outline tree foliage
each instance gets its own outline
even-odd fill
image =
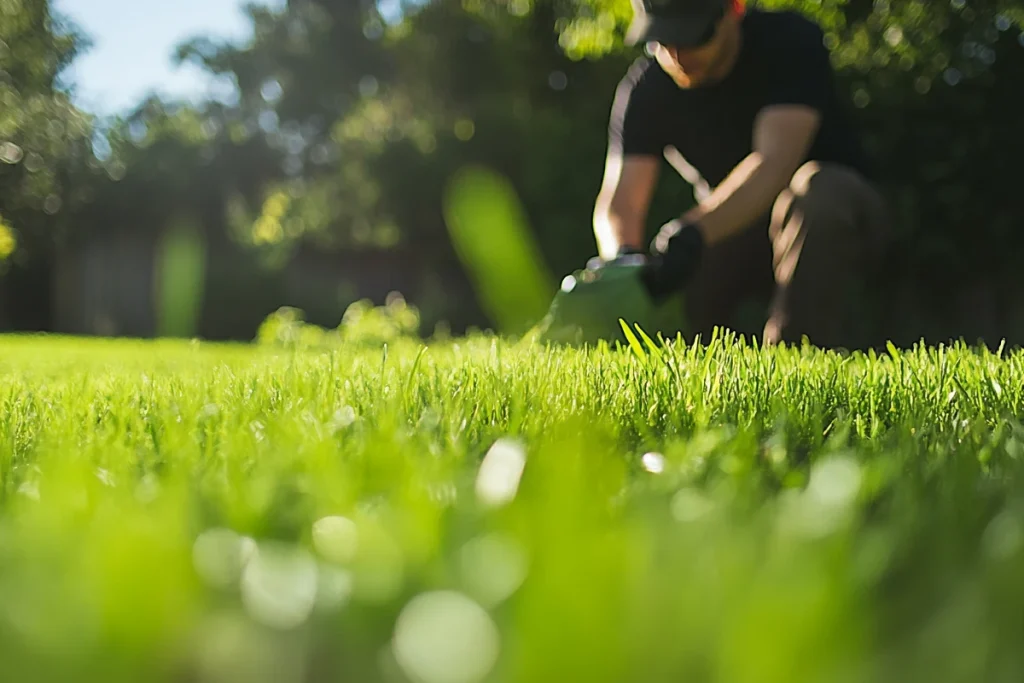
[[[407,249],[430,263],[448,260],[453,250],[443,204],[448,183],[467,167],[484,166],[504,176],[516,191],[548,269],[556,273],[577,267],[594,252],[591,216],[603,169],[608,117],[615,86],[640,50],[623,47],[622,36],[631,18],[630,0],[424,0],[404,2],[398,17],[369,0],[290,0],[280,9],[249,5],[253,38],[241,44],[199,36],[180,45],[178,59],[198,65],[235,87],[235,98],[196,106],[152,100],[94,130],[89,116],[74,109],[57,76],[88,43],[41,0],[0,0],[6,21],[0,23],[0,146],[0,220],[19,241],[19,252],[43,252],[55,236],[82,239],[104,232],[159,231],[186,218],[201,225],[208,239],[237,242],[282,264],[297,249]],[[747,6],[800,11],[822,24],[844,94],[861,125],[895,211],[897,239],[883,293],[911,283],[940,302],[954,287],[1011,272],[1024,245],[1024,233],[1016,229],[1022,209],[1011,171],[1024,153],[1016,122],[1024,64],[1024,0],[748,0]],[[670,170],[654,201],[649,230],[692,204],[691,188]]]
[[[90,117],[74,106],[68,93],[61,89],[60,77],[87,43],[73,24],[53,11],[46,0],[0,0],[0,215],[6,228],[0,238],[5,243],[0,252],[15,253],[15,242],[23,249],[42,248],[63,224],[60,213],[76,197],[71,176],[86,162],[91,126]]]

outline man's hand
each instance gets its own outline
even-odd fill
[[[638,265],[646,263],[648,259],[648,253],[640,249],[627,246],[623,246],[616,252],[612,258],[606,259],[600,256],[595,256],[588,260],[586,268],[589,270],[597,270],[603,267],[625,265]]]
[[[651,257],[646,265],[642,274],[642,279],[649,294],[655,302],[659,302],[684,288],[696,272],[700,264],[706,244],[703,232],[698,224],[678,219],[665,224],[658,233],[652,245]]]

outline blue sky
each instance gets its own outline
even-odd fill
[[[65,73],[64,79],[73,83],[77,91],[76,101],[82,108],[101,115],[121,113],[140,101],[148,92],[153,91],[172,97],[201,98],[212,88],[212,80],[201,71],[191,66],[176,67],[171,60],[177,43],[199,34],[245,40],[251,35],[251,25],[242,10],[243,0],[176,0],[172,2],[153,0],[54,0],[55,9],[75,21],[92,39],[94,46]],[[282,6],[285,0],[262,0],[263,5]]]

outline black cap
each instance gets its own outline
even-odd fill
[[[704,44],[712,36],[716,22],[724,16],[727,0],[632,0],[634,18],[625,37],[626,44],[631,46],[644,42],[657,42],[670,45],[689,47]]]

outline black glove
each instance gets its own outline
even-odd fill
[[[643,263],[648,259],[648,254],[643,250],[628,246],[624,246],[619,248],[615,256],[610,259],[606,260],[598,256],[596,256],[588,260],[587,265],[587,270],[597,270],[605,266],[622,264]]]
[[[665,224],[653,241],[648,261],[641,275],[641,279],[653,300],[658,303],[668,298],[683,288],[689,281],[697,269],[705,247],[705,240],[697,225],[680,219],[676,219]]]

